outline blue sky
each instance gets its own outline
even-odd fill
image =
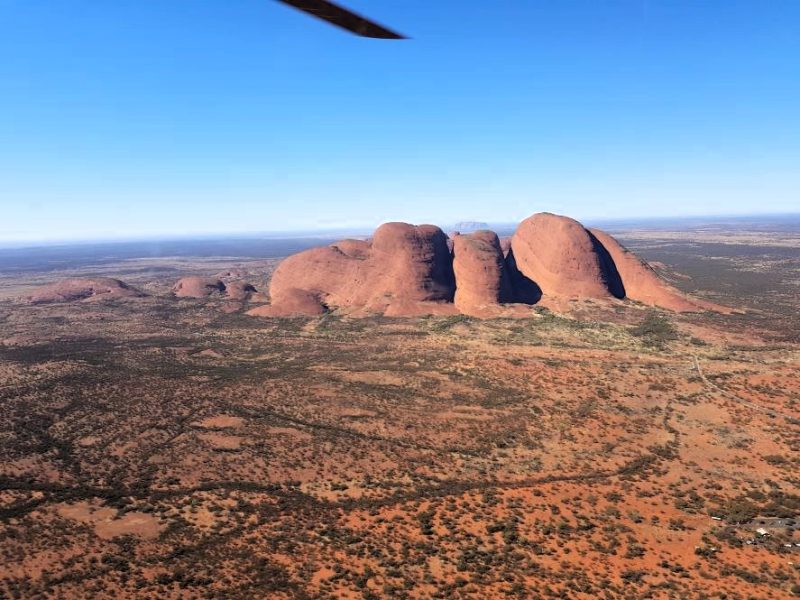
[[[800,195],[800,1],[785,0],[346,0],[346,5],[413,37],[403,42],[359,39],[269,0],[0,0],[0,240],[104,238],[370,226],[390,219],[447,224],[460,220],[513,221],[544,209],[584,219],[799,211]]]

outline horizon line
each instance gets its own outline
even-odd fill
[[[383,221],[375,224],[320,226],[304,229],[298,228],[282,230],[255,230],[216,232],[199,232],[184,233],[176,232],[148,234],[127,234],[122,236],[92,235],[77,237],[47,238],[0,238],[0,250],[63,246],[125,243],[168,242],[237,239],[290,239],[323,237],[348,234],[361,235],[372,233],[380,225],[391,221]],[[790,212],[741,213],[718,213],[691,215],[618,217],[610,218],[589,218],[580,220],[589,224],[628,225],[675,221],[699,221],[719,219],[785,218],[800,217],[800,211]],[[446,230],[460,223],[484,223],[488,226],[497,227],[517,226],[520,221],[487,221],[478,218],[455,221],[436,226]]]

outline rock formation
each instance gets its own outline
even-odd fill
[[[255,316],[274,317],[286,317],[302,315],[312,316],[321,315],[328,311],[328,307],[322,302],[319,295],[294,288],[291,288],[280,295],[277,302],[273,299],[272,304],[260,306],[249,310],[248,314]]]
[[[387,308],[387,314],[410,314],[432,310],[434,307],[426,307],[424,303],[448,303],[453,301],[455,290],[455,280],[451,255],[448,249],[446,236],[438,227],[431,225],[414,226],[403,223],[390,223],[381,226],[375,233],[372,243],[371,269],[373,273],[372,279],[376,285],[369,305],[380,307],[384,303]]]
[[[665,282],[649,265],[627,249],[611,236],[600,230],[589,228],[589,232],[604,248],[608,253],[615,266],[624,285],[624,296],[628,298],[651,306],[655,306],[679,312],[688,312],[706,310],[710,310],[718,312],[731,312],[729,308],[696,298],[689,297]]]
[[[511,249],[518,270],[540,287],[544,295],[568,298],[607,298],[612,294],[609,283],[612,276],[607,270],[589,234],[581,224],[570,218],[541,212],[521,222],[512,238]]]
[[[371,241],[345,240],[329,246],[310,249],[285,259],[274,272],[270,286],[271,305],[254,308],[249,314],[261,316],[316,315],[331,310],[342,310],[350,314],[383,314],[391,316],[462,313],[480,317],[530,315],[525,307],[545,299],[551,307],[575,301],[615,302],[626,298],[676,311],[725,310],[713,304],[689,298],[665,282],[648,266],[603,232],[587,229],[571,218],[541,212],[523,221],[509,241],[503,245],[494,232],[480,231],[465,235],[454,233],[450,239],[436,226],[389,223],[379,227]]]
[[[196,276],[191,276],[180,279],[173,288],[173,294],[179,298],[190,298],[201,299],[216,296],[222,297],[227,301],[222,307],[223,312],[235,312],[242,309],[248,301],[265,301],[266,297],[258,292],[255,286],[244,280],[229,280],[227,283],[216,277],[207,278]],[[235,275],[239,273],[229,272]]]
[[[273,274],[270,285],[271,307],[255,309],[254,314],[281,316],[296,314],[318,314],[328,308],[348,308],[390,315],[441,313],[454,314],[455,310],[452,304],[455,288],[452,260],[445,234],[437,227],[430,225],[415,226],[402,223],[387,223],[378,228],[371,241],[347,240],[325,247],[311,249],[289,257],[280,264]]]
[[[71,278],[43,286],[26,299],[31,303],[36,304],[84,301],[92,302],[119,298],[142,297],[147,295],[142,292],[131,287],[122,281],[112,278]]]
[[[205,298],[210,296],[215,293],[220,293],[225,292],[226,286],[221,280],[214,278],[205,278],[197,276],[191,276],[180,279],[173,288],[173,292],[176,297],[183,298]]]
[[[249,299],[253,294],[257,293],[257,289],[251,284],[245,281],[235,280],[237,281],[232,281],[226,284],[225,289],[226,297],[232,300],[244,301]]]
[[[453,267],[457,285],[454,298],[455,307],[462,313],[477,316],[482,316],[493,313],[493,308],[500,304],[511,302],[513,299],[510,279],[498,237],[493,231],[478,231],[471,234],[453,236]]]

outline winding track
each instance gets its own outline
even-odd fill
[[[705,385],[724,397],[728,399],[768,415],[774,418],[781,417],[789,421],[797,421],[798,417],[757,404],[739,397],[723,389],[707,378],[701,367],[698,357],[692,353],[694,366],[699,376]]]

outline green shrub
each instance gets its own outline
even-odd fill
[[[641,323],[633,327],[629,330],[632,335],[636,337],[642,338],[645,344],[653,346],[662,346],[678,337],[677,331],[669,320],[663,315],[654,311],[650,311],[645,317]]]

